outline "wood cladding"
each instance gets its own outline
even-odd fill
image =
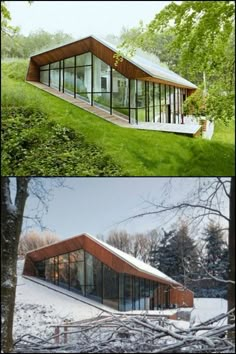
[[[190,290],[186,289],[180,284],[172,282],[168,279],[164,279],[136,268],[135,265],[130,264],[125,260],[121,258],[105,247],[94,240],[86,234],[82,234],[60,242],[40,248],[36,250],[27,253],[25,261],[23,275],[36,276],[36,269],[34,265],[34,262],[40,261],[62,254],[74,251],[82,248],[83,249],[95,257],[103,263],[118,273],[123,273],[147,279],[156,281],[162,284],[170,285],[170,303],[192,307],[193,303],[193,294]]]
[[[47,64],[78,55],[88,52],[92,52],[96,56],[107,64],[129,79],[138,79],[143,80],[170,85],[177,87],[184,88],[189,88],[186,86],[161,79],[152,77],[152,76],[134,64],[124,58],[122,62],[119,62],[118,66],[115,66],[115,60],[113,56],[116,52],[92,37],[88,37],[83,39],[82,39],[36,55],[32,56],[30,60],[29,67],[26,79],[28,81],[39,81],[39,67]],[[194,92],[196,89],[190,89]]]

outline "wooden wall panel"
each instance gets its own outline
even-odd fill
[[[58,255],[74,251],[82,248],[118,273],[124,273],[156,281],[162,284],[170,284],[170,281],[162,279],[150,274],[148,274],[136,268],[123,260],[101,245],[87,235],[83,234],[51,245],[46,246],[34,251],[27,253],[25,263],[23,275],[28,275],[35,276],[34,262],[39,261]],[[170,304],[177,304],[182,307],[185,302],[185,306],[192,306],[193,302],[193,293],[186,289],[186,290],[179,284],[178,288],[172,284],[170,291]],[[164,288],[162,285],[158,291],[160,290],[161,304],[165,304],[164,292]]]
[[[40,80],[40,72],[39,67],[31,57],[27,73],[26,78],[27,81],[34,81],[39,82]]]
[[[106,46],[94,38],[92,37],[88,37],[81,40],[76,41],[72,43],[32,56],[30,62],[26,80],[29,81],[39,81],[39,69],[38,67],[49,63],[68,58],[73,56],[82,54],[87,52],[91,52],[106,63],[126,77],[130,79],[139,79],[159,83],[170,85],[177,87],[185,88],[189,86],[184,86],[179,84],[156,78],[154,78],[146,72],[130,62],[124,58],[122,62],[119,62],[117,68],[115,65],[115,60],[112,56],[116,53],[112,49]],[[190,93],[195,91],[195,89],[190,89]]]

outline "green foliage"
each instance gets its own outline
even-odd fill
[[[113,176],[122,175],[122,170],[103,150],[94,143],[86,141],[85,137],[81,132],[64,126],[49,119],[51,113],[49,101],[46,105],[44,97],[38,97],[35,90],[25,84],[22,80],[25,75],[25,62],[19,61],[15,63],[4,63],[3,68],[4,77],[2,95],[2,175],[17,175],[59,176],[63,175],[68,176],[74,175],[87,176]],[[6,75],[9,75],[21,81],[12,80]]]
[[[59,31],[52,34],[47,32],[43,30],[37,30],[39,31],[32,32],[27,36],[21,35],[23,34],[18,33],[11,37],[8,36],[3,33],[1,37],[2,42],[1,49],[1,53],[3,58],[27,58],[32,55],[38,52],[48,50],[54,47],[56,47],[72,41],[75,39],[71,35]]]
[[[200,88],[198,88],[193,94],[188,97],[187,98],[184,103],[184,113],[188,115],[203,116],[205,116],[206,112],[206,97],[205,97],[202,89]]]
[[[227,128],[217,121],[215,134],[212,142],[173,134],[154,131],[144,131],[116,126],[98,117],[56,97],[34,87],[22,81],[8,78],[6,73],[13,72],[14,63],[4,63],[3,69],[2,94],[2,102],[3,110],[22,107],[27,112],[32,112],[32,116],[42,114],[42,121],[39,125],[37,132],[30,127],[35,138],[36,143],[30,147],[35,151],[35,164],[41,165],[41,156],[55,161],[54,156],[64,152],[70,153],[70,149],[79,154],[78,149],[61,144],[63,139],[56,139],[52,136],[48,139],[53,139],[55,146],[59,146],[57,152],[47,139],[46,131],[50,132],[51,128],[50,122],[56,123],[62,128],[72,130],[78,137],[82,134],[87,144],[97,147],[100,152],[101,161],[104,161],[105,157],[116,165],[116,172],[111,175],[152,176],[213,176],[217,175],[228,176],[234,174],[235,153],[234,148],[234,127],[231,122]],[[2,148],[2,157],[7,155],[11,148],[5,138]],[[22,133],[27,135],[26,128],[19,128],[16,133],[17,139],[21,139]],[[46,168],[51,176],[53,171],[58,174],[57,169],[48,163]],[[71,165],[67,159],[63,174],[70,175],[69,170]],[[53,155],[51,154],[51,148],[41,152],[38,156],[38,149],[43,150],[42,146],[52,146]],[[71,175],[81,175],[85,170],[80,171],[78,166],[74,170]],[[5,115],[1,126],[6,126],[8,119]],[[5,162],[4,172],[10,167],[10,162]],[[25,161],[25,170],[30,171],[30,167]],[[24,120],[21,113],[20,120]],[[12,128],[10,133],[14,136]],[[27,156],[31,153],[27,150]],[[76,138],[73,143],[77,144]],[[11,118],[12,125],[14,120]],[[87,172],[92,174],[91,170]],[[90,167],[88,160],[88,168]]]
[[[202,106],[200,91],[191,99],[185,104],[187,109],[194,107],[195,111],[201,111],[206,102],[206,113],[209,118],[226,122],[230,121],[234,116],[234,111],[235,59],[235,34],[234,21],[235,3],[232,1],[184,1],[182,2],[173,2],[165,7],[145,29],[143,26],[129,30],[129,32],[124,34],[124,40],[123,47],[128,48],[140,47],[151,53],[155,53],[160,59],[168,64],[170,68],[201,87],[204,74],[206,79],[206,86],[208,93],[206,101]]]

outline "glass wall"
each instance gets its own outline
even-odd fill
[[[164,308],[168,308],[170,305],[169,287],[158,282],[124,273],[118,273],[100,261],[95,257],[82,249],[50,258],[40,262],[35,262],[36,276],[49,282],[70,290],[120,311],[141,310]]]
[[[114,114],[126,119],[132,124],[137,124],[142,122],[175,123],[181,124],[183,121],[182,117],[183,111],[183,102],[186,96],[187,90],[169,85],[140,80],[129,79],[124,76],[116,69],[107,64],[91,53],[90,52],[45,65],[40,67],[40,82],[65,93],[71,95],[75,98],[82,99],[107,111],[111,114]]]

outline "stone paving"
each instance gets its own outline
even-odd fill
[[[121,127],[138,129],[143,130],[150,130],[155,131],[168,132],[193,136],[199,133],[201,128],[200,124],[186,124],[156,123],[142,122],[138,124],[129,124],[127,120],[118,116],[114,114],[111,115],[106,111],[101,108],[94,106],[92,106],[88,103],[81,99],[77,98],[76,99],[71,95],[63,93],[45,85],[41,83],[37,82],[27,81],[29,83],[38,88],[43,90],[72,104],[76,106],[94,114],[103,119]]]

